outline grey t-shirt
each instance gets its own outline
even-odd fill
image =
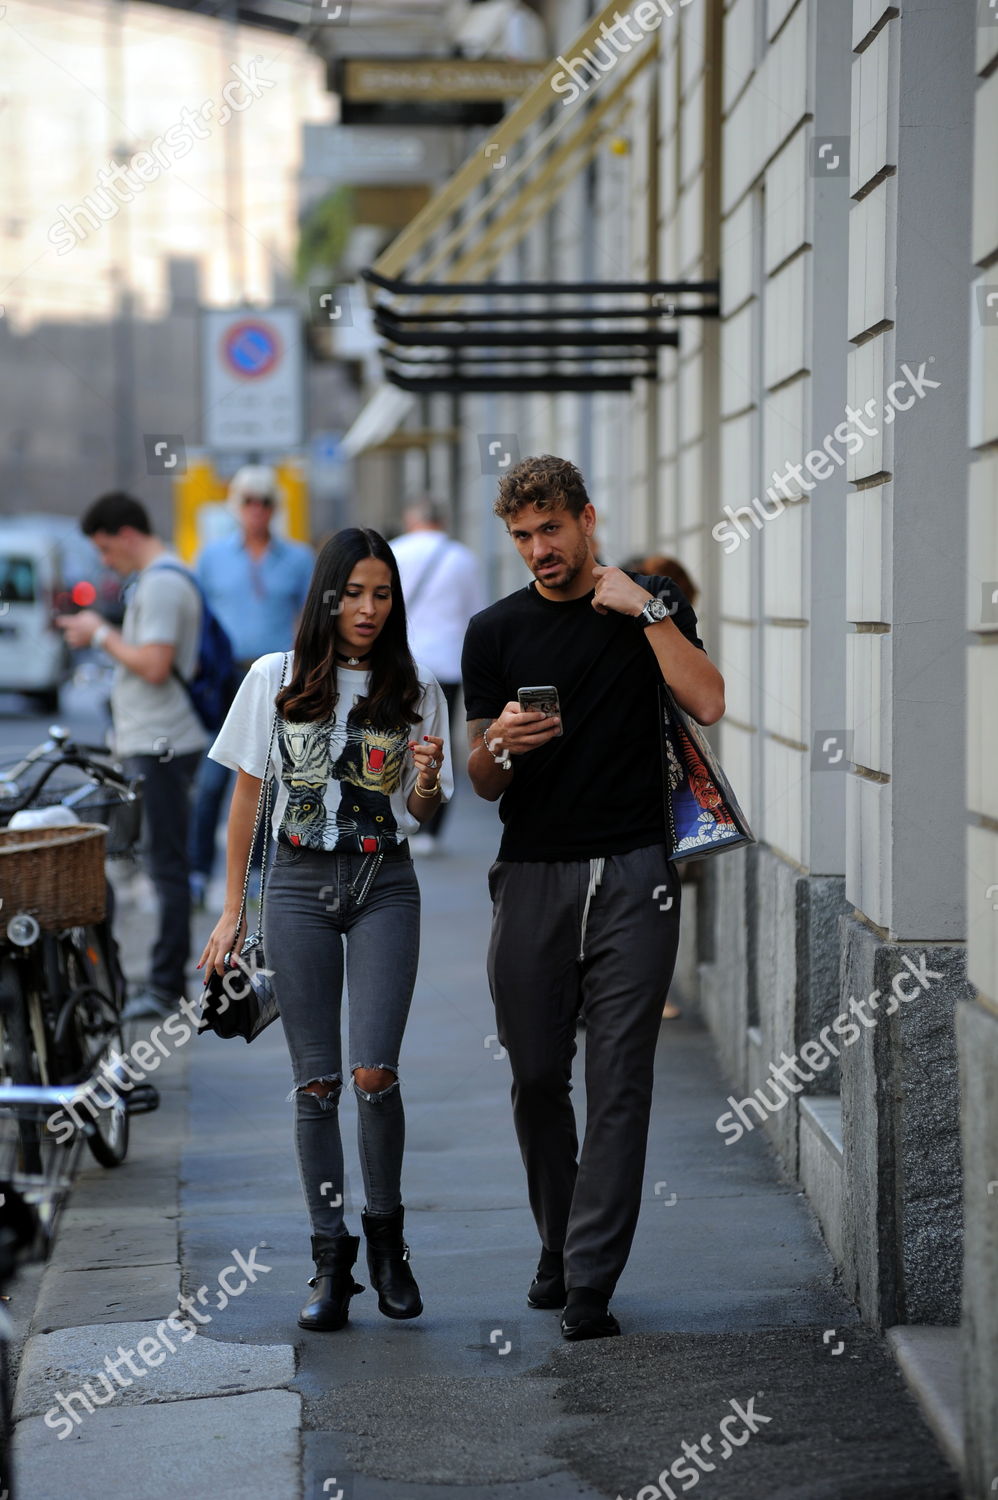
[[[211,739],[192,707],[185,686],[172,674],[163,684],[153,685],[119,663],[116,669],[111,699],[116,754],[120,756],[183,754],[205,749]],[[162,566],[173,555],[167,554],[142,569],[130,594],[122,626],[122,638],[129,644],[169,643],[175,646],[174,667],[187,679],[196,669],[201,622],[201,602],[196,586],[173,567]]]

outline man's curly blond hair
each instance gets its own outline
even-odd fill
[[[543,512],[564,508],[577,518],[590,501],[581,472],[570,461],[548,454],[525,458],[501,478],[493,512],[507,523],[523,508],[532,505]]]

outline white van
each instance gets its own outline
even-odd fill
[[[53,624],[54,599],[62,584],[61,550],[57,540],[42,530],[8,522],[0,524],[0,693],[17,692],[34,698],[42,712],[56,712],[59,705],[59,689],[69,673],[72,658],[60,631]]]

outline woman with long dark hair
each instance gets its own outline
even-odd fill
[[[366,1198],[362,1219],[369,1271],[382,1313],[391,1318],[415,1318],[423,1309],[404,1240],[401,1189],[404,1125],[398,1058],[417,970],[420,897],[407,840],[452,792],[445,697],[433,677],[411,659],[398,568],[386,541],[372,529],[348,528],[335,534],[320,552],[291,654],[272,653],[253,662],[209,755],[238,772],[228,823],[226,903],[199,962],[223,975],[227,954],[238,953],[244,934],[234,936],[262,777],[277,777],[271,827],[278,845],[263,897],[263,940],[292,1062],[297,1160],[312,1229],[313,1293],[298,1317],[301,1328],[337,1330],[347,1322],[350,1297],[363,1289],[352,1278],[360,1240],[349,1233],[344,1217],[344,1165],[338,1111],[343,1082],[340,1017],[345,964],[349,995],[348,1067],[357,1101],[359,1156]]]

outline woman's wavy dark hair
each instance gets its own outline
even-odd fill
[[[318,722],[332,715],[337,701],[335,645],[335,625],[344,591],[355,566],[369,556],[386,563],[391,573],[392,607],[371,651],[369,693],[354,709],[357,718],[386,731],[418,720],[419,681],[408,643],[406,613],[397,562],[385,539],[373,529],[350,527],[335,533],[325,544],[317,559],[294,643],[294,666],[290,682],[277,694],[276,705],[282,717],[296,721]]]

